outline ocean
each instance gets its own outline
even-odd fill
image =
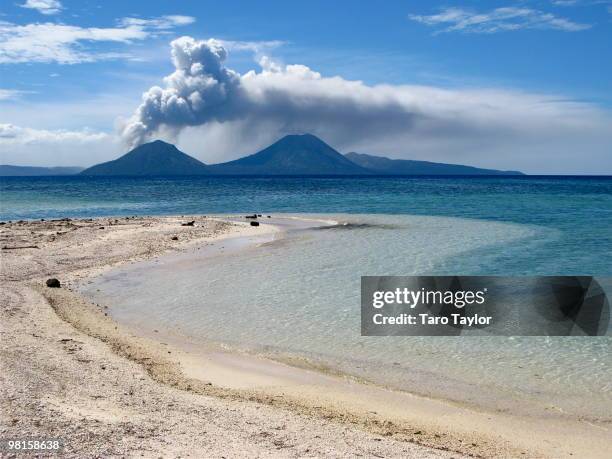
[[[0,220],[36,219],[41,218],[141,215],[199,214],[257,212],[412,215],[454,217],[491,222],[504,222],[543,229],[529,241],[500,252],[488,264],[478,257],[472,258],[476,263],[463,267],[467,272],[491,274],[592,274],[609,275],[612,271],[612,177],[345,177],[341,178],[309,177],[274,177],[105,178],[73,177],[0,177]]]
[[[609,420],[612,383],[611,337],[361,337],[359,325],[359,283],[361,275],[585,275],[612,276],[612,177],[475,177],[217,178],[44,178],[0,178],[1,220],[112,215],[211,214],[253,213],[286,214],[351,223],[345,227],[293,231],[286,238],[204,262],[195,252],[129,265],[97,278],[82,288],[85,294],[109,307],[110,314],[118,321],[145,330],[166,327],[197,342],[210,341],[278,358],[304,357],[323,366],[398,389],[506,410],[536,414],[577,416],[594,420]]]

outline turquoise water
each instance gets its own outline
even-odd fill
[[[596,420],[607,419],[612,409],[610,394],[612,388],[611,337],[563,337],[360,337],[360,275],[452,274],[491,270],[510,253],[519,258],[550,238],[551,230],[541,226],[449,217],[354,214],[310,216],[300,213],[300,217],[332,219],[347,224],[329,228],[289,230],[282,238],[234,251],[227,240],[205,254],[197,250],[121,267],[82,286],[82,292],[99,304],[107,305],[112,318],[146,333],[158,329],[203,345],[211,341],[274,357],[301,356],[321,364],[398,389],[534,415],[567,414]],[[281,216],[269,221],[287,224]]]
[[[426,215],[465,218],[539,226],[549,230],[548,234],[538,233],[537,240],[530,240],[530,251],[518,246],[499,252],[497,258],[489,264],[477,263],[466,267],[473,274],[612,274],[612,178],[545,177],[415,178],[392,177],[326,178],[234,178],[230,177],[156,178],[14,177],[0,179],[0,220],[7,220],[79,216],[191,214],[254,212],[381,214]]]

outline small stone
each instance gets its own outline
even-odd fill
[[[173,236],[172,238],[171,236],[171,240],[176,241],[178,240],[178,237],[177,236]]]
[[[61,286],[61,285],[60,281],[56,278],[51,278],[46,281],[46,286],[50,288],[60,288]]]
[[[255,226],[255,227],[259,226],[259,222],[255,221],[251,221],[250,224],[250,226]]]

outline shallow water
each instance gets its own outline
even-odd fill
[[[111,315],[119,321],[144,330],[166,327],[195,340],[215,341],[281,358],[290,355],[299,355],[375,382],[428,395],[538,415],[563,413],[597,419],[606,418],[612,410],[610,395],[612,388],[611,339],[607,337],[520,338],[486,337],[360,337],[360,275],[489,275],[520,271],[532,273],[533,267],[513,265],[518,260],[525,260],[564,237],[562,230],[543,226],[458,218],[396,215],[337,215],[332,218],[344,224],[335,227],[290,231],[285,238],[227,255],[191,253],[162,257],[157,261],[134,264],[109,273],[83,288],[86,294],[109,306]]]

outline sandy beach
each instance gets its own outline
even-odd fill
[[[2,438],[60,438],[65,444],[64,457],[120,456],[173,457],[349,457],[606,457],[610,430],[587,422],[553,417],[545,419],[479,410],[474,407],[393,391],[315,367],[304,361],[280,362],[214,348],[198,348],[162,332],[148,336],[113,322],[104,309],[78,294],[74,287],[92,276],[124,264],[154,258],[178,251],[212,248],[221,252],[229,241],[256,244],[272,239],[283,229],[270,223],[255,227],[245,221],[199,216],[174,217],[132,217],[16,222],[0,226],[1,262],[1,422]],[[48,288],[44,282],[51,277],[61,280],[62,288]]]

